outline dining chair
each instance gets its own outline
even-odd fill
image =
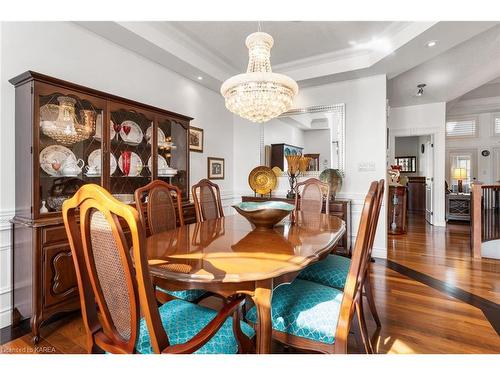
[[[74,196],[64,202],[62,214],[70,245],[78,285],[83,321],[86,333],[86,345],[89,353],[103,352],[121,354],[142,353],[231,353],[251,351],[254,332],[250,326],[239,320],[240,307],[245,298],[239,296],[227,301],[219,312],[177,298],[158,307],[156,302],[145,252],[145,231],[136,209],[120,202],[103,188],[94,184],[86,184],[79,189]],[[127,243],[125,232],[128,227],[132,243]]]
[[[222,206],[219,186],[207,179],[202,179],[196,184],[192,186],[192,195],[193,197],[197,221],[201,222],[212,219],[224,217]]]
[[[160,180],[154,180],[146,185],[136,189],[134,194],[136,206],[142,224],[147,235],[153,235],[165,231],[175,229],[177,225],[184,226],[184,220],[182,206],[182,198],[180,190],[177,186],[169,184]],[[165,302],[171,296],[193,302],[198,302],[202,299],[211,295],[205,291],[197,289],[189,290],[169,291],[165,289],[156,287],[157,296],[160,301]],[[167,294],[168,296],[162,295]]]
[[[325,259],[308,267],[299,274],[298,278],[310,281],[338,289],[343,290],[345,287],[351,261],[349,258],[333,254]],[[377,190],[377,194],[375,202],[373,219],[369,235],[369,253],[370,259],[373,249],[373,245],[376,233],[377,226],[384,195],[384,181],[382,178],[378,183]],[[369,276],[370,272],[370,261],[362,286],[372,315],[376,323],[377,327],[381,328],[381,322],[376,308],[371,280]],[[365,343],[365,349],[368,351],[374,351],[370,347],[371,341]],[[361,298],[358,309],[363,312],[363,303]],[[366,324],[364,320],[364,314],[361,314],[361,324]]]
[[[271,317],[273,329],[273,338],[287,345],[303,349],[328,353],[347,353],[347,341],[351,326],[362,291],[362,285],[370,260],[370,253],[369,249],[371,228],[378,188],[377,182],[372,182],[365,199],[355,244],[346,282],[345,287],[341,290],[307,280],[297,278],[291,284],[281,285],[273,291],[271,310]],[[256,308],[252,307],[246,315],[247,321],[258,325]],[[367,336],[366,331],[362,335]]]
[[[321,213],[324,202],[325,202],[325,213],[329,214],[329,185],[320,181],[319,179],[311,178],[297,184],[295,190],[296,194],[295,199],[295,205],[297,210],[308,212],[316,212]]]

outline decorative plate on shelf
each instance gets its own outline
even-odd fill
[[[340,171],[336,169],[326,169],[321,172],[319,177],[320,181],[324,182],[328,184],[330,188],[330,194],[333,198],[336,194],[336,193],[340,191],[342,186],[343,177]]]
[[[163,177],[169,177],[173,176],[177,174],[177,169],[171,168],[168,164],[167,160],[161,155],[158,155],[158,176]],[[148,167],[152,172],[152,157],[149,157],[148,162]]]
[[[130,168],[129,172],[127,176],[131,177],[135,177],[140,176],[142,171],[143,165],[142,161],[139,155],[138,156],[135,152],[131,152],[130,155]],[[118,160],[118,165],[123,174],[124,172],[123,161],[123,157],[121,154]]]
[[[272,168],[272,170],[275,174],[278,177],[282,176],[283,171],[277,166],[276,166]]]
[[[101,174],[101,149],[97,149],[90,153],[88,157],[87,164],[88,166],[95,169],[99,171],[99,174],[94,175],[97,176]],[[116,170],[117,166],[117,162],[115,157],[114,155],[110,153],[110,175],[113,175]],[[91,175],[86,175],[89,176]]]
[[[163,131],[159,128],[157,130],[157,137],[158,145],[163,144],[166,142],[166,137]],[[153,126],[150,126],[146,131],[145,138],[147,139],[148,143],[151,143],[152,134],[153,128]]]
[[[96,121],[96,129],[94,137],[96,140],[101,141],[102,137],[102,121]],[[111,139],[112,141],[116,134],[112,121],[110,121],[110,131],[109,136],[110,134],[110,141]]]
[[[267,194],[271,191],[275,189],[277,185],[277,178],[274,172],[271,168],[264,166],[260,166],[255,168],[251,171],[249,175],[248,180],[250,186],[256,193],[263,194]]]
[[[64,146],[60,145],[52,145],[45,148],[40,152],[39,159],[40,165],[43,171],[44,171],[51,176],[60,176],[60,170],[65,160],[69,158],[73,158],[76,162],[77,158],[71,150]]]
[[[133,121],[128,120],[121,122],[120,136],[125,143],[131,145],[137,145],[141,143],[143,139],[143,133],[139,125]]]

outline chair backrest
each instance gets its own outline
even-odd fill
[[[73,197],[63,203],[63,218],[72,253],[80,296],[83,320],[87,335],[87,348],[90,353],[102,350],[112,353],[134,353],[138,333],[141,310],[146,320],[153,348],[157,352],[168,345],[168,339],[162,326],[148,270],[148,264],[144,250],[145,234],[136,209],[117,200],[103,188],[94,184],[88,184],[81,187]],[[128,226],[132,240],[133,258],[122,225]]]
[[[371,236],[371,229],[374,223],[374,218],[378,195],[378,184],[375,180],[371,185],[365,199],[351,261],[340,310],[340,314],[335,336],[335,351],[339,353],[346,353],[347,349],[347,339],[353,317],[356,299],[361,292],[362,282],[370,260],[370,250],[369,248]]]
[[[153,234],[177,228],[177,214],[178,212],[179,225],[184,225],[184,221],[182,209],[182,199],[180,189],[176,186],[172,185],[160,180],[155,180],[144,186],[139,188],[135,192],[135,197],[136,207],[139,213],[140,219],[146,229],[147,234]]]
[[[311,178],[296,185],[296,192],[295,205],[298,210],[306,212],[315,212],[320,213],[322,212],[323,202],[325,202],[325,212],[329,214],[329,185],[320,181],[319,179]]]
[[[221,200],[219,186],[207,179],[202,179],[192,187],[192,193],[196,214],[197,223],[212,219],[224,217]]]

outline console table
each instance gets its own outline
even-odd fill
[[[471,198],[470,194],[450,193],[446,195],[446,220],[453,220],[470,221],[471,209]]]
[[[337,199],[329,202],[329,214],[340,218],[346,222],[346,230],[342,238],[338,243],[334,250],[336,253],[348,255],[350,256],[351,252],[351,199]],[[280,201],[286,202],[292,204],[296,203],[294,199],[288,199],[283,196],[268,197],[250,196],[242,196],[242,201],[245,202]],[[325,212],[325,208],[323,204],[323,212]]]

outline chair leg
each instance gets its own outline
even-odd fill
[[[241,329],[240,323],[242,319],[241,312],[241,307],[234,311],[233,316],[233,332],[235,336],[236,340],[238,344],[238,354],[244,354],[255,353],[255,345],[252,339],[246,336]]]
[[[374,299],[372,286],[370,278],[369,271],[370,268],[368,268],[364,283],[364,289],[365,293],[371,313],[375,321],[378,328],[382,327],[381,326],[381,323],[376,307]]]
[[[359,298],[355,305],[358,323],[362,341],[365,351],[368,354],[373,354],[373,350],[370,339],[368,336],[368,333],[365,320],[364,315],[362,304],[362,298]]]

